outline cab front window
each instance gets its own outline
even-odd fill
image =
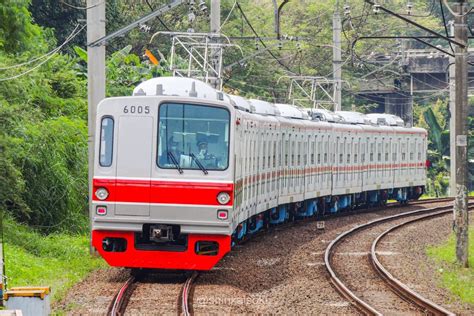
[[[230,113],[227,109],[209,106],[188,104],[166,103],[161,105],[159,111],[158,148],[157,163],[160,168],[177,169],[200,169],[206,172],[208,170],[223,170],[227,169],[229,162],[229,133]]]

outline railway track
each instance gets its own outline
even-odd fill
[[[138,276],[132,276],[126,280],[122,286],[117,292],[109,306],[107,315],[112,316],[117,316],[124,315],[127,309],[129,301],[134,293],[135,289],[145,276],[143,274]],[[192,314],[192,301],[191,297],[195,279],[199,276],[199,272],[194,272],[187,277],[180,290],[176,298],[175,311],[178,315],[183,315],[187,316]],[[171,311],[163,311],[163,313],[168,313]],[[154,312],[162,313],[156,310]]]
[[[117,292],[109,306],[107,315],[123,315],[127,309],[128,304],[138,284],[142,282],[144,275],[132,276],[125,281],[122,286]],[[178,295],[176,299],[176,313],[180,315],[192,315],[192,293],[194,282],[199,275],[198,272],[194,272],[185,279]],[[409,205],[427,204],[447,202],[452,201],[452,198],[445,198],[441,199],[430,199],[411,202]],[[367,212],[364,210],[357,210],[349,213],[345,212],[340,214],[324,216],[326,218],[348,215],[351,213]],[[427,210],[417,211],[391,216],[388,218],[405,217],[407,214],[424,212],[428,212],[432,209],[425,209]],[[399,207],[400,203],[388,203],[386,207]],[[378,209],[377,207],[366,210],[370,212]],[[382,221],[383,219],[382,219],[371,222],[372,223]],[[376,254],[374,249],[374,258],[376,258]],[[443,206],[446,208],[450,208],[450,206]],[[381,235],[378,240],[383,238]]]
[[[373,315],[391,314],[403,312],[440,315],[454,315],[451,312],[423,297],[395,278],[390,273],[381,263],[377,255],[377,245],[389,234],[409,224],[439,216],[452,212],[452,206],[448,205],[398,214],[377,219],[355,227],[341,234],[330,243],[326,249],[324,257],[326,268],[334,285],[339,292],[364,314]],[[351,252],[337,252],[338,249],[349,249]],[[345,263],[349,263],[349,267],[344,268]],[[390,226],[387,230],[386,226]]]

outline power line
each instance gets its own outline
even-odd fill
[[[61,3],[71,8],[79,10],[88,10],[92,8],[96,7],[104,3],[105,2],[101,2],[97,4],[87,7],[82,7],[76,6],[66,2],[63,0],[61,0]]]
[[[229,12],[229,13],[224,21],[220,26],[219,30],[216,32],[219,33],[222,29],[225,24],[226,24],[230,17],[237,4],[237,1],[235,1],[230,11]]]
[[[439,1],[443,23],[446,35],[447,36],[449,37],[450,36],[448,31],[447,26],[444,10],[443,5],[443,0],[439,0]],[[454,49],[451,42],[449,42],[450,47],[452,52],[454,53]]]
[[[62,45],[57,47],[45,54],[28,61],[22,63],[4,67],[0,67],[0,71],[12,69],[21,67],[27,65],[44,58],[48,56],[57,52],[62,46]],[[76,25],[76,26],[69,36],[65,39],[67,40],[72,36],[79,26],[80,25]]]
[[[0,82],[16,79],[34,71],[47,62],[63,47],[78,35],[86,26],[86,24],[85,24],[75,33],[71,34],[66,41],[57,48],[55,52],[51,54],[44,60],[36,65],[35,67],[31,68],[24,72],[13,76],[4,78],[0,78]]]
[[[267,50],[270,55],[283,67],[288,71],[293,74],[295,74],[290,68],[279,60],[273,53],[273,52],[267,49],[267,46],[256,31],[248,19],[245,13],[238,2],[236,2],[236,4],[238,8],[245,20],[248,25],[251,29],[252,31],[259,40],[261,43]]]
[[[156,16],[158,20],[167,31],[171,31],[171,30],[164,22],[159,16]],[[155,10],[151,4],[150,4],[149,0],[145,0],[146,3],[152,12],[155,11]]]

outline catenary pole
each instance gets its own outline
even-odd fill
[[[342,67],[341,48],[341,29],[342,29],[340,12],[339,9],[339,1],[336,1],[336,5],[335,10],[333,16],[333,65],[334,93],[334,100],[335,106],[334,111],[341,111],[342,93],[342,72],[341,65]]]
[[[455,119],[456,108],[455,103],[456,90],[455,85],[455,56],[450,56],[449,61],[449,93],[450,125],[450,184],[450,196],[454,197],[456,194],[456,164],[455,162],[456,152]],[[454,37],[454,21],[449,21],[450,36]]]
[[[220,19],[221,11],[221,0],[211,0],[210,23],[210,33],[219,33],[220,31],[221,17]],[[215,49],[211,51],[211,64],[214,69],[218,70],[219,74],[218,74],[216,79],[210,82],[215,88],[220,89],[220,80],[221,80],[220,76],[221,72],[220,65],[221,52],[220,49]]]
[[[96,120],[97,106],[100,101],[105,98],[105,87],[106,83],[105,70],[105,45],[93,46],[87,45],[88,63],[88,151],[88,172],[89,212],[90,222],[93,218],[92,199],[92,183],[94,160],[95,124]],[[105,16],[106,0],[87,0],[87,31],[87,43],[89,44],[105,36],[106,31],[105,26],[106,21]],[[90,250],[94,254],[94,249],[91,245]]]
[[[454,206],[454,229],[456,237],[456,257],[458,264],[464,267],[468,267],[468,212],[467,167],[468,159],[467,155],[468,143],[468,131],[467,127],[468,111],[468,39],[467,8],[468,2],[465,0],[458,0],[456,4],[457,12],[455,16],[454,30],[455,40],[465,45],[464,46],[456,45],[455,52],[455,141],[456,148],[455,153],[455,171],[456,188]]]

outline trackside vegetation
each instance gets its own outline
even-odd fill
[[[52,301],[60,300],[68,289],[77,282],[81,280],[90,272],[95,269],[106,266],[104,261],[98,257],[89,256],[88,239],[87,235],[74,235],[63,233],[54,233],[44,236],[27,226],[18,224],[10,218],[5,218],[4,225],[6,239],[5,243],[6,273],[8,277],[8,287],[29,285],[46,286],[52,286]]]
[[[458,297],[462,301],[474,305],[474,225],[470,225],[469,238],[469,268],[462,268],[456,265],[455,246],[455,240],[454,235],[451,235],[447,241],[441,245],[429,247],[427,250],[427,254],[436,261],[436,270],[440,278],[441,285],[446,288],[454,295]]]

